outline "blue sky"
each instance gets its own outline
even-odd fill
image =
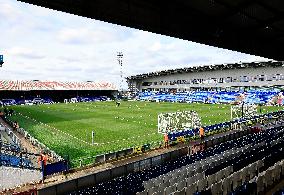
[[[264,58],[212,47],[200,44],[160,35],[143,31],[77,16],[31,5],[19,2],[15,0],[0,0],[0,32],[1,37],[0,46],[0,54],[4,55],[5,64],[0,70],[0,79],[25,80],[32,80],[36,79],[43,80],[70,81],[107,81],[115,83],[119,87],[120,73],[120,68],[117,62],[116,55],[118,51],[124,52],[123,69],[124,76],[127,76],[160,70],[210,64],[259,61],[268,60]]]

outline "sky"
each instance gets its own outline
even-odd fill
[[[117,52],[123,52],[123,77],[150,72],[170,69],[214,64],[242,62],[263,61],[267,61],[268,59],[260,57],[218,48],[170,37],[130,28],[96,20],[86,18],[44,8],[12,0],[0,0],[0,54],[4,55],[4,64],[0,71],[0,80],[41,80],[64,81],[82,81],[111,82],[119,86],[120,80],[120,67],[117,60]],[[126,89],[126,81],[122,86]]]

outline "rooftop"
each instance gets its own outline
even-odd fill
[[[135,75],[133,76],[126,77],[127,80],[136,80],[154,77],[157,76],[162,76],[175,74],[179,73],[179,74],[191,72],[195,72],[212,71],[217,70],[236,69],[252,68],[263,67],[277,67],[284,66],[284,62],[282,61],[269,61],[265,62],[259,62],[239,63],[220,64],[214,65],[209,65],[194,67],[187,67],[183,68],[173,69],[166,70],[153,72]]]

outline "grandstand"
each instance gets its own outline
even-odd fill
[[[42,90],[116,90],[115,86],[113,84],[109,83],[105,83],[87,82],[68,82],[48,81],[40,81],[36,80],[32,81],[18,81],[0,80],[0,90],[4,90],[13,91],[17,90],[21,91]]]
[[[202,91],[180,92],[173,93],[161,92],[150,92],[144,91],[146,92],[141,92],[137,93],[137,97],[139,100],[150,101],[155,101],[162,102],[160,101],[173,102],[182,102],[191,103],[195,102],[204,103],[238,103],[238,97],[243,94],[243,92],[225,91]],[[281,91],[278,89],[272,89],[263,91],[263,89],[258,90],[250,90],[245,93],[245,97],[244,102],[250,104],[268,104],[266,103],[276,104],[276,101],[274,101],[274,97],[275,99]]]
[[[41,181],[42,176],[40,171],[35,160],[36,156],[30,156],[35,154],[33,154],[26,152],[26,149],[24,149],[19,138],[15,135],[13,131],[5,126],[2,119],[0,119],[0,191],[11,188],[15,188],[15,187],[20,185],[24,185],[31,182],[37,182]]]
[[[259,90],[263,90],[260,88],[275,86],[283,86],[284,75],[280,74],[283,72],[283,62],[270,61],[268,62],[235,63],[231,64],[210,65],[187,68],[173,69],[130,76],[126,78],[130,89],[133,92],[140,92],[144,91],[153,92],[171,92],[202,91],[236,91]]]
[[[40,81],[36,80],[28,81],[18,81],[4,80],[0,80],[0,92],[1,90],[0,97],[2,99],[6,98],[21,99],[29,99],[37,97],[50,98],[54,101],[58,102],[62,102],[66,98],[72,98],[80,96],[86,97],[103,96],[108,96],[110,97],[115,95],[117,90],[116,86],[114,84],[105,82],[100,83],[98,82],[70,82],[48,81]]]
[[[0,169],[0,191],[1,191],[5,189],[14,188],[18,186],[22,186],[31,183],[33,184],[37,182],[40,182],[42,178],[42,175],[40,171],[39,170],[35,170],[19,168],[3,166],[1,166]]]
[[[243,102],[247,104],[278,104],[282,105],[283,98],[282,91],[284,84],[284,75],[280,74],[283,72],[283,62],[254,62],[252,63],[246,63],[226,64],[178,69],[156,72],[127,77],[127,81],[130,89],[137,96],[138,100],[177,102],[185,102],[190,103],[194,102],[211,103],[238,103]],[[242,95],[244,99],[240,99]]]

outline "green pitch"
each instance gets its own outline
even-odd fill
[[[157,133],[157,117],[159,113],[173,112],[187,110],[195,110],[201,118],[202,125],[208,125],[230,120],[230,105],[222,105],[202,104],[170,103],[132,102],[121,102],[120,106],[116,107],[115,102],[100,102],[67,104],[63,104],[24,106],[14,106],[13,108],[18,114],[11,117],[11,120],[18,121],[20,126],[27,130],[31,135],[63,157],[68,155],[73,162],[78,161],[79,159],[135,146],[139,146],[147,143],[161,141],[163,136]],[[262,113],[281,109],[280,107],[262,107]],[[92,130],[95,131],[94,145],[92,145]]]

